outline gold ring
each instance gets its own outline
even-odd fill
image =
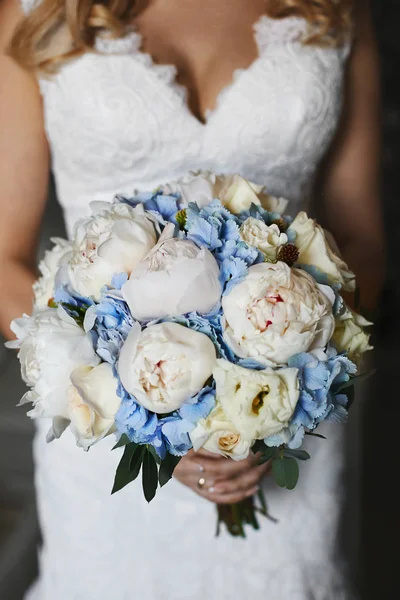
[[[206,481],[204,477],[200,477],[197,483],[197,487],[200,489],[203,489],[206,483]]]

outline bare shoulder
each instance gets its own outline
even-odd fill
[[[36,123],[40,123],[42,119],[42,101],[38,83],[34,74],[30,73],[21,67],[10,57],[8,52],[10,43],[16,29],[22,21],[24,17],[21,0],[0,0],[0,112],[5,118],[20,113],[24,113],[24,122],[28,119],[34,119]]]
[[[13,34],[16,28],[24,17],[21,0],[0,0],[0,52],[4,53],[10,42]]]

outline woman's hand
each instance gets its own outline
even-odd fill
[[[174,477],[201,496],[216,504],[233,504],[253,495],[258,491],[261,479],[270,469],[270,463],[258,466],[258,456],[251,453],[247,459],[236,462],[231,459],[216,455],[203,450],[196,452],[192,450],[180,461],[174,472]]]

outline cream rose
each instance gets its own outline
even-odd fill
[[[69,261],[69,278],[74,289],[81,294],[99,300],[102,287],[111,284],[112,278],[115,274],[125,272],[129,274],[154,245],[157,241],[157,235],[154,222],[146,214],[141,204],[133,208],[123,203],[110,204],[106,203],[93,203],[93,207],[96,212],[93,216],[78,223],[75,232],[72,255]]]
[[[118,368],[121,381],[126,390],[135,397],[139,404],[151,411],[162,414],[171,412],[177,409],[188,399],[200,391],[206,382],[211,376],[216,360],[216,352],[213,344],[207,336],[175,323],[163,323],[150,326],[142,331],[139,324],[135,323],[122,348],[119,359]]]
[[[339,352],[347,352],[350,359],[358,365],[362,356],[365,352],[374,349],[369,343],[370,335],[366,333],[365,328],[373,324],[346,306],[344,311],[336,320],[335,328],[332,339],[336,347]]]
[[[268,366],[285,365],[290,357],[297,353],[325,347],[332,336],[334,328],[334,318],[332,312],[334,297],[333,291],[327,286],[318,285],[310,275],[298,269],[290,269],[283,261],[275,264],[262,263],[250,267],[244,280],[234,287],[230,293],[223,297],[222,304],[224,315],[224,338],[227,343],[238,356],[244,358],[253,358],[263,365]]]
[[[82,366],[74,370],[71,375],[71,381],[72,385],[69,389],[68,398],[68,414],[71,430],[75,437],[78,445],[86,450],[92,445],[115,431],[115,416],[120,406],[121,401],[117,394],[117,382],[113,374],[111,365],[103,363],[95,367]]]
[[[250,217],[243,224],[240,229],[240,236],[246,243],[259,249],[266,257],[269,261],[275,261],[277,257],[280,247],[288,242],[288,239],[286,233],[281,233],[279,227],[275,224],[267,226],[263,221]]]
[[[222,291],[219,279],[219,267],[211,252],[205,248],[200,248],[192,241],[172,238],[174,227],[171,223],[165,229],[158,243],[143,260],[136,266],[129,279],[122,288],[122,293],[135,319],[142,321],[168,316],[175,316],[195,311],[201,314],[205,314],[211,311],[219,301]]]
[[[194,430],[189,434],[195,451],[197,451],[203,448],[209,452],[231,458],[236,461],[244,460],[249,454],[253,441],[245,439],[232,424],[227,418],[221,406],[218,404],[206,419],[201,419],[197,424]]]
[[[245,210],[249,210],[252,203],[261,207],[261,203],[258,194],[262,192],[263,186],[259,186],[248,181],[237,175],[230,176],[225,176],[217,177],[214,190],[217,198],[219,198],[224,206],[233,213],[237,214]]]
[[[216,383],[216,397],[228,419],[244,439],[251,440],[263,439],[271,435],[278,433],[287,427],[296,407],[299,396],[298,370],[294,368],[286,368],[275,370],[269,368],[259,371],[243,368],[220,358],[213,372]]]
[[[49,300],[53,298],[55,289],[56,279],[60,278],[59,283],[64,283],[61,271],[67,264],[69,256],[71,252],[72,246],[71,242],[60,238],[51,238],[54,245],[52,249],[45,252],[44,257],[40,262],[38,268],[42,276],[34,283],[33,288],[35,299],[35,306],[39,308],[47,307]]]
[[[328,276],[330,283],[336,283],[341,285],[345,291],[355,291],[355,275],[348,267],[346,263],[333,251],[334,242],[329,243],[326,232],[313,219],[309,218],[305,212],[300,212],[296,217],[290,226],[289,231],[295,232],[296,236],[295,242],[300,254],[297,262],[315,266]]]

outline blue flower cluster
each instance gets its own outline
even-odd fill
[[[324,360],[319,359],[311,353],[301,353],[294,356],[289,360],[288,366],[297,368],[300,385],[300,395],[290,426],[280,434],[266,438],[265,443],[269,446],[278,446],[285,443],[291,448],[298,448],[302,443],[306,430],[314,430],[322,421],[343,422],[347,419],[347,413],[348,397],[340,392],[340,386],[348,381],[357,371],[357,367],[344,354],[338,354],[334,348],[329,346]]]
[[[187,400],[178,411],[164,417],[152,413],[139,405],[133,396],[127,393],[119,382],[118,393],[122,400],[120,408],[116,416],[116,424],[119,434],[126,434],[130,441],[140,444],[151,444],[161,459],[165,458],[167,452],[175,456],[184,456],[192,447],[189,435],[200,418],[206,418],[215,405],[215,389],[211,387],[205,387],[195,396]]]

